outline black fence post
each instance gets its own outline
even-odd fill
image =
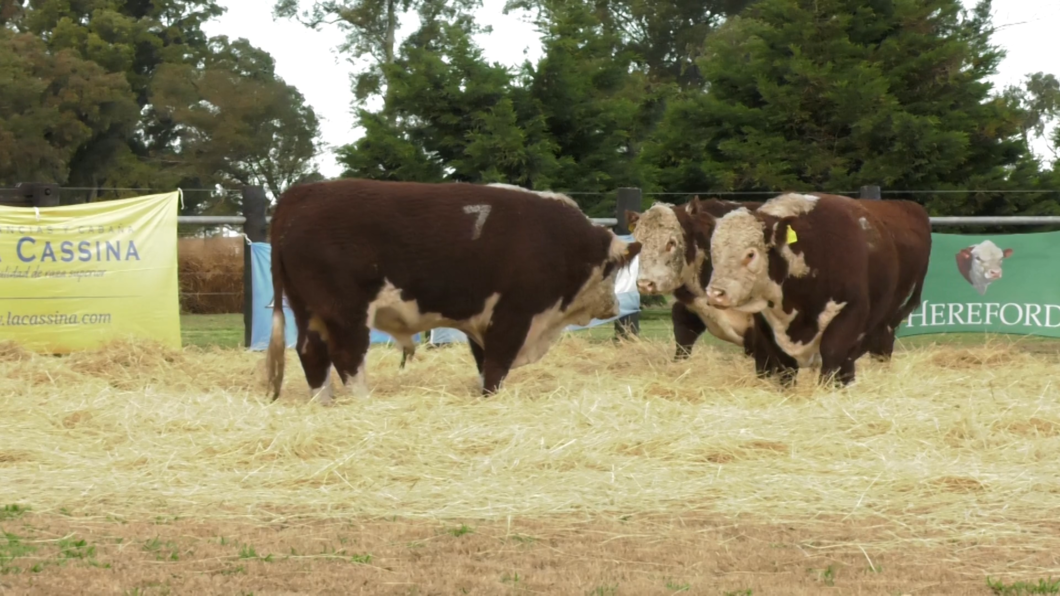
[[[31,185],[32,189],[31,194],[34,207],[51,207],[60,205],[60,199],[59,186],[55,184],[36,183]]]
[[[627,235],[631,233],[626,224],[626,210],[642,213],[642,190],[638,188],[618,188],[616,198],[616,220],[615,233],[621,235]],[[640,327],[639,311],[616,319],[614,325],[616,339],[639,335]]]
[[[52,183],[18,183],[14,188],[4,189],[0,194],[0,205],[18,207],[51,207],[60,205],[60,186]]]
[[[242,202],[244,221],[243,232],[250,242],[265,242],[267,238],[267,226],[266,213],[268,203],[263,186],[242,186]],[[244,265],[243,278],[244,300],[244,344],[248,349],[251,344],[251,335],[253,324],[253,301],[252,252],[249,243],[244,242]]]
[[[873,185],[860,186],[860,191],[859,198],[864,199],[877,200],[881,200],[881,186]]]

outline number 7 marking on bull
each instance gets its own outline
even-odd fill
[[[478,239],[481,235],[482,229],[491,210],[491,205],[485,204],[480,205],[467,205],[462,208],[465,214],[477,214],[473,233],[472,240]]]

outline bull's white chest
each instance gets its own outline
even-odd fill
[[[794,308],[789,314],[783,310],[780,301],[776,302],[776,306],[763,310],[763,315],[773,331],[775,340],[779,348],[796,360],[800,367],[820,366],[820,346],[823,335],[830,324],[846,305],[846,302],[840,303],[830,300],[817,318],[818,331],[811,340],[805,343],[791,339],[789,332],[790,325],[800,312]]]

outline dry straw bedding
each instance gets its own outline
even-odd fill
[[[935,529],[952,538],[1041,533],[1040,521],[1060,519],[1060,406],[1054,381],[1060,368],[1054,356],[1026,353],[1001,343],[972,348],[927,348],[899,352],[890,365],[861,360],[857,385],[840,391],[813,388],[811,371],[803,372],[798,389],[785,392],[752,377],[750,360],[731,350],[700,347],[688,362],[671,363],[672,347],[668,342],[632,342],[617,347],[568,336],[538,363],[512,372],[502,394],[480,399],[471,353],[463,346],[418,352],[406,371],[399,373],[397,348],[372,348],[368,368],[373,395],[363,401],[340,389],[333,409],[311,404],[297,357],[289,350],[288,373],[281,400],[270,403],[263,385],[261,353],[190,348],[178,353],[131,342],[61,358],[27,354],[8,344],[0,349],[0,503],[24,503],[38,511],[148,518],[161,514],[204,517],[367,516],[503,519],[509,516],[618,515],[665,511],[755,518],[769,522],[819,519],[877,521],[895,527]]]

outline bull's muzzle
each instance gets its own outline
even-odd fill
[[[711,286],[707,290],[707,301],[710,306],[721,309],[728,308],[731,304],[730,300],[725,290]]]
[[[638,291],[643,294],[655,294],[657,290],[657,285],[655,282],[646,280],[638,280],[637,283]]]

